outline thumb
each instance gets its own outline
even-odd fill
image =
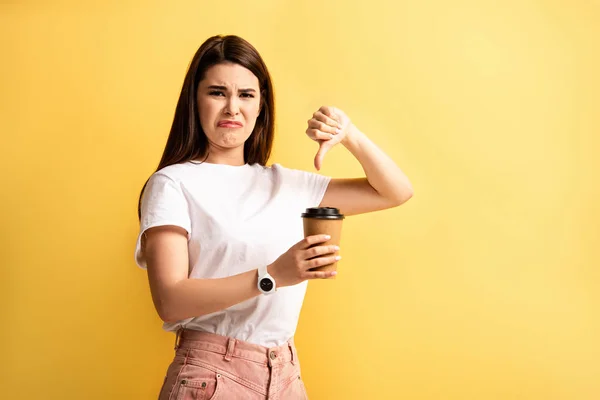
[[[320,140],[319,142],[320,146],[314,160],[314,165],[317,170],[320,170],[324,159],[325,155],[329,150],[331,148],[330,141],[328,141]]]

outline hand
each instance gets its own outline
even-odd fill
[[[351,124],[350,120],[344,112],[334,107],[322,106],[319,110],[314,113],[312,118],[308,120],[308,126],[306,133],[310,138],[318,142],[320,146],[314,160],[315,169],[320,170],[325,154],[334,146],[342,141],[347,135],[348,129]]]
[[[267,267],[267,271],[274,279],[278,288],[282,287],[295,285],[309,279],[319,279],[328,278],[335,275],[335,271],[328,272],[318,271],[309,271],[309,269],[326,265],[331,264],[339,260],[341,257],[332,255],[330,256],[323,256],[327,254],[332,254],[340,249],[336,246],[321,246],[309,247],[316,244],[325,242],[331,238],[326,235],[314,235],[307,237],[290,248],[287,252],[283,254],[274,262]]]

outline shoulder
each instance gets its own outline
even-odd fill
[[[278,174],[286,174],[298,172],[302,171],[298,170],[292,168],[286,167],[279,163],[275,163],[268,167],[262,167],[269,170],[273,173]]]
[[[307,186],[309,187],[317,185],[321,182],[330,179],[329,177],[313,172],[295,168],[285,167],[282,165],[277,163],[269,167],[274,178],[286,183],[288,183],[296,187],[299,186]]]
[[[193,164],[189,163],[182,163],[180,164],[175,164],[167,166],[153,173],[150,179],[160,179],[162,180],[167,179],[172,181],[177,182],[185,181],[186,176],[190,174]]]
[[[288,181],[298,175],[301,171],[290,168],[284,166],[279,163],[274,163],[269,166],[260,166],[260,172],[263,174],[275,179],[283,181]]]
[[[186,161],[186,163],[182,163],[169,165],[157,171],[156,170],[156,174],[160,174],[171,177],[175,177],[190,170],[190,167],[194,165]]]
[[[274,174],[280,175],[286,177],[307,177],[320,175],[313,172],[308,171],[296,168],[286,167],[278,163],[273,163],[270,168]]]
[[[278,163],[274,163],[270,165],[261,165],[257,163],[249,165],[249,167],[255,174],[274,176],[279,175],[287,173],[290,169],[284,167]]]

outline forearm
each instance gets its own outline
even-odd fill
[[[225,278],[211,279],[184,279],[163,292],[163,305],[159,309],[159,313],[162,319],[167,322],[172,322],[194,317],[198,317],[215,312],[220,311],[262,294],[257,287],[258,274],[256,269]]]
[[[348,133],[341,143],[352,153],[362,166],[369,184],[383,197],[400,204],[408,200],[413,195],[413,191],[410,181],[394,161],[377,146],[364,134],[352,124],[348,128]]]

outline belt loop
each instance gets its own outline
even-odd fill
[[[291,361],[292,365],[295,365],[297,361],[297,354],[296,349],[294,345],[291,341],[288,341],[288,345],[291,351]]]
[[[180,346],[180,339],[183,332],[184,328],[180,327],[177,331],[176,334],[174,350],[177,351]]]
[[[231,358],[235,347],[236,341],[236,339],[231,337],[228,339],[227,350],[224,359],[224,360],[229,361],[231,361]]]

